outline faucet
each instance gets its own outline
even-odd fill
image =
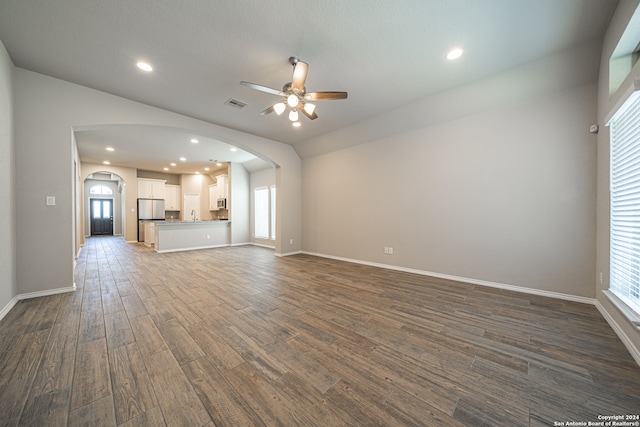
[[[196,222],[196,211],[194,210],[191,211],[191,215],[193,218],[193,222]]]

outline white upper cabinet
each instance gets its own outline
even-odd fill
[[[209,185],[209,210],[213,211],[218,210],[217,203],[218,196],[218,192],[217,185],[213,184],[214,185]]]
[[[218,194],[218,198],[221,198],[228,199],[229,194],[228,187],[229,182],[228,181],[228,175],[225,174],[216,176],[216,182],[218,190],[217,192]]]
[[[181,187],[178,185],[165,185],[165,210],[172,211],[181,211]]]
[[[153,179],[139,178],[138,181],[138,198],[165,199],[165,180],[157,180]]]

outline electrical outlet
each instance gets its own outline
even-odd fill
[[[391,247],[389,247],[388,250],[388,254],[392,255],[394,253],[394,249]]]
[[[389,253],[389,249],[388,247],[384,247],[384,254],[388,254]]]
[[[294,240],[292,239],[290,239],[289,242],[290,245],[293,244]]]
[[[207,241],[208,240],[212,237],[208,234],[206,236]]]

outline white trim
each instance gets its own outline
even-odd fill
[[[178,252],[196,250],[208,249],[226,247],[232,246],[229,244],[222,244],[220,245],[211,245],[203,246],[191,247],[179,248],[169,249],[159,250],[155,250],[156,253],[163,253]]]
[[[616,102],[610,107],[609,111],[605,117],[604,122],[606,126],[609,126],[612,119],[618,112],[619,110],[626,102],[636,91],[640,90],[640,80],[634,80],[626,89],[620,96]]]
[[[295,252],[280,253],[276,252],[275,255],[279,257],[291,256],[294,255],[306,253],[307,252],[301,251],[293,251]]]
[[[251,245],[266,248],[271,249],[275,249],[275,246],[271,245],[268,245],[255,242],[250,242]]]
[[[499,283],[439,273],[378,263],[369,262],[355,259],[334,256],[304,251],[302,253],[315,256],[377,267],[382,268],[399,271],[440,278],[473,284],[503,289],[518,292],[571,301],[588,304],[595,304],[595,299],[591,298],[555,292],[523,287],[519,286]]]
[[[33,292],[22,294],[16,295],[19,300],[35,298],[40,297],[53,295],[63,293],[72,292],[76,291],[76,285],[74,282],[73,286],[62,288],[58,288],[49,290]]]
[[[596,300],[595,305],[598,310],[605,319],[610,326],[614,331],[630,353],[638,365],[640,366],[640,349],[637,348],[617,322],[613,318],[606,309],[600,302]],[[618,307],[616,303],[615,303],[610,298],[610,300],[614,306]],[[609,299],[608,291],[603,291]]]
[[[74,282],[73,286],[42,291],[32,292],[24,294],[19,294],[13,297],[11,301],[0,311],[0,320],[2,320],[17,303],[18,301],[28,299],[40,297],[53,295],[63,293],[72,292],[76,291],[76,285]]]
[[[632,324],[634,328],[640,331],[640,316],[633,310],[627,304],[611,291],[607,289],[602,291],[609,300],[628,321]]]
[[[16,304],[19,300],[18,296],[14,296],[5,307],[1,310],[0,311],[0,320],[2,320]]]
[[[249,245],[253,244],[250,242],[244,242],[240,243],[234,243],[230,244],[231,247],[242,246]]]

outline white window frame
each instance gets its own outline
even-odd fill
[[[610,128],[610,252],[610,281],[609,290],[604,292],[608,297],[635,326],[639,328],[640,310],[640,91],[638,87],[628,97],[607,123]]]
[[[275,229],[276,220],[275,218],[276,208],[275,204],[276,200],[276,187],[273,185],[267,186],[257,187],[253,189],[254,212],[253,229],[254,238],[258,239],[276,241]],[[267,192],[263,195],[266,197],[266,206],[260,206],[258,192]],[[259,221],[264,221],[264,223],[259,228]],[[263,232],[262,228],[266,228],[266,232]],[[264,209],[264,213],[260,210],[258,209]],[[262,215],[266,214],[266,218]]]
[[[113,190],[107,186],[102,184],[98,184],[91,186],[89,192],[90,195],[113,195]]]
[[[269,195],[270,211],[269,209],[270,215],[270,240],[275,241],[276,237],[276,188],[274,184],[269,187],[270,190]]]

